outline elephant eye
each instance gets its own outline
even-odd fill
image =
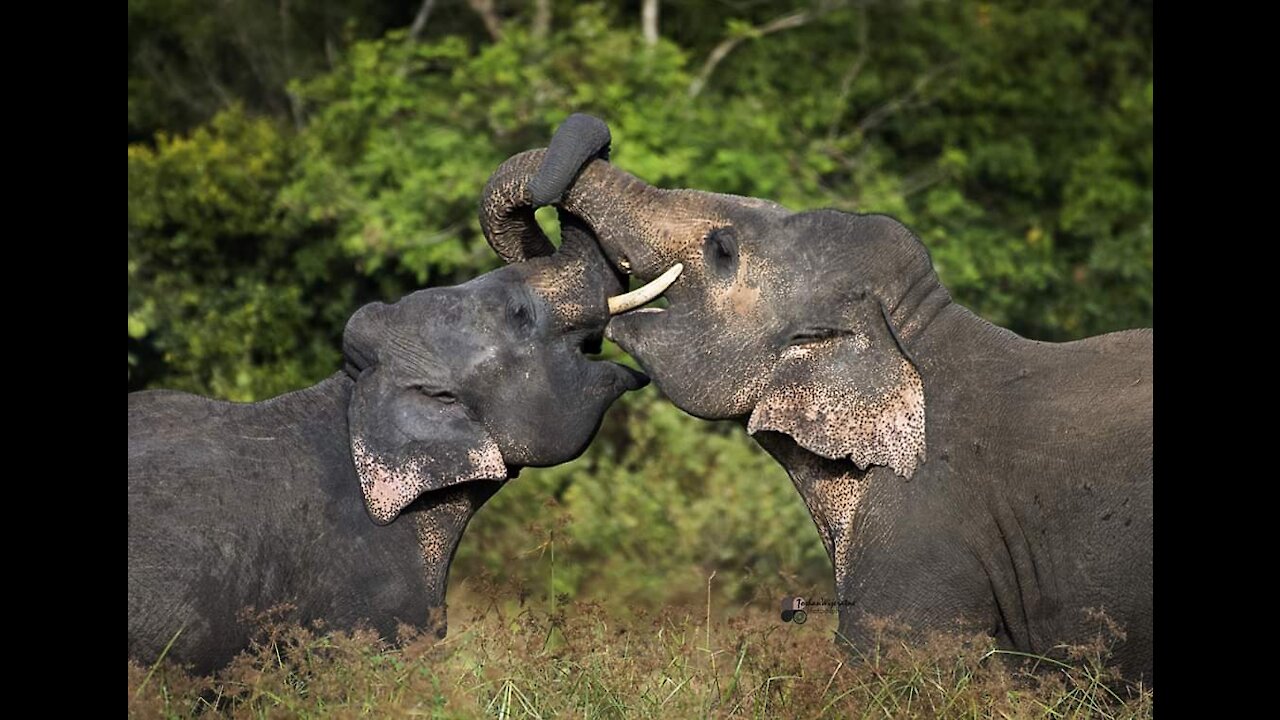
[[[442,404],[454,404],[457,400],[456,396],[450,392],[435,387],[427,386],[418,386],[417,389],[420,393]]]
[[[788,340],[788,346],[792,346],[810,344],[850,334],[849,331],[836,328],[826,327],[811,327],[794,333]]]
[[[732,227],[721,227],[713,230],[707,234],[704,243],[704,261],[709,268],[718,273],[731,273],[735,267],[737,255],[737,241],[736,234]]]

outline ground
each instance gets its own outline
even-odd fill
[[[1069,717],[1150,718],[1154,709],[1151,691],[1119,682],[1105,664],[1105,637],[1095,647],[1078,649],[1081,665],[1072,668],[998,652],[987,638],[938,637],[912,645],[901,640],[901,630],[885,623],[879,648],[862,659],[844,655],[832,641],[836,617],[812,609],[803,625],[782,622],[778,607],[755,601],[744,607],[716,607],[710,578],[706,604],[667,608],[658,612],[528,597],[524,599],[472,578],[450,594],[450,634],[442,641],[404,629],[397,643],[385,643],[369,631],[329,633],[287,622],[287,608],[257,619],[261,631],[255,646],[213,677],[192,677],[165,661],[146,667],[129,662],[129,717],[342,717],[557,718],[704,717],[1047,718]]]

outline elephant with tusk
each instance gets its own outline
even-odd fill
[[[1085,643],[1098,634],[1097,610],[1112,618],[1125,633],[1113,656],[1129,677],[1153,680],[1153,331],[1141,328],[1061,344],[1031,341],[990,323],[953,301],[934,270],[928,250],[908,228],[889,216],[824,210],[796,213],[770,201],[692,190],[655,188],[599,158],[604,123],[579,115],[559,131],[549,147],[511,157],[491,179],[487,230],[494,248],[509,261],[527,260],[550,252],[530,218],[536,201],[549,201],[589,226],[614,268],[643,280],[662,278],[668,307],[635,309],[639,302],[620,303],[606,334],[637,359],[676,406],[700,418],[737,420],[787,471],[811,513],[834,566],[842,637],[861,649],[875,642],[865,619],[892,616],[913,628],[987,632],[1007,649],[1056,656],[1062,643]]]
[[[235,404],[178,392],[150,391],[129,394],[128,623],[129,658],[150,664],[163,654],[202,673],[221,667],[248,644],[250,629],[237,620],[243,609],[293,604],[301,620],[324,619],[331,627],[346,628],[364,620],[389,637],[401,622],[445,632],[445,584],[453,555],[470,517],[522,467],[565,463],[583,452],[613,400],[648,383],[646,376],[619,365],[587,358],[598,351],[611,300],[624,289],[583,223],[567,216],[563,221],[564,242],[556,253],[489,273],[458,286],[417,291],[390,305],[374,302],[349,319],[343,340],[346,369],[311,387],[259,403]]]

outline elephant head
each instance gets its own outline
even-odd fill
[[[770,201],[690,190],[658,189],[600,159],[592,160],[576,175],[565,172],[561,154],[588,160],[593,149],[574,142],[580,131],[555,138],[549,150],[530,151],[510,158],[495,175],[493,183],[505,189],[501,199],[505,244],[494,244],[498,252],[513,256],[533,245],[515,240],[529,237],[530,184],[539,189],[540,199],[558,199],[547,187],[560,188],[559,207],[588,224],[614,267],[645,282],[683,268],[677,280],[666,289],[667,307],[635,309],[612,318],[606,335],[639,360],[660,389],[681,409],[704,419],[741,419],[752,434],[763,431],[783,432],[808,451],[830,459],[850,459],[860,467],[882,464],[909,478],[926,452],[925,401],[922,377],[909,349],[914,338],[949,300],[924,247],[905,226],[888,216],[853,214],[829,210],[794,213]]]
[[[376,303],[363,307],[349,320],[343,337],[347,371],[356,381],[348,413],[352,453],[369,514],[379,524],[389,523],[421,496],[453,502],[458,488],[473,481],[504,480],[525,466],[550,466],[571,460],[582,452],[598,428],[609,405],[625,392],[647,384],[645,376],[616,363],[591,361],[586,355],[598,352],[608,317],[607,298],[622,291],[618,276],[605,262],[587,228],[572,217],[565,217],[563,246],[555,254],[496,270],[458,286],[420,290],[391,305]],[[481,497],[465,492],[462,525],[497,486],[485,489]]]

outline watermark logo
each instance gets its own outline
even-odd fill
[[[854,605],[854,601],[847,601],[824,598],[807,599],[800,596],[784,596],[781,603],[781,614],[783,622],[791,622],[804,625],[810,612],[825,613],[838,613],[840,608]]]
[[[807,619],[806,602],[803,597],[795,596],[787,596],[782,598],[781,609],[781,617],[784,622],[793,622],[797,624],[804,624]]]

